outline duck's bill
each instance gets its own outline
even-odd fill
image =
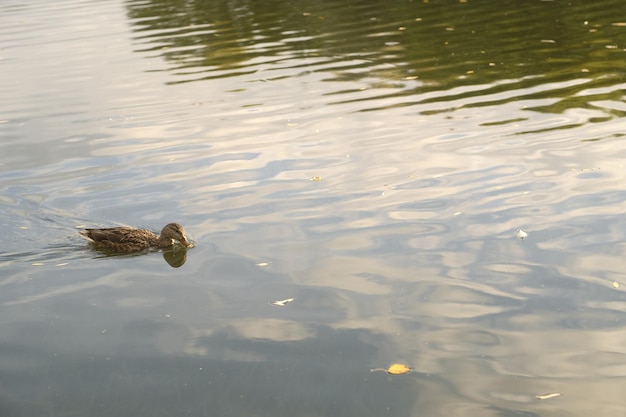
[[[195,246],[194,243],[190,242],[186,240],[181,240],[180,243],[184,246],[188,248],[191,248]]]

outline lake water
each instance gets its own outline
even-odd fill
[[[428,0],[397,2],[374,0],[284,1],[64,0],[7,0],[0,4],[0,223],[0,416],[306,416],[481,416],[618,416],[626,414],[626,142],[626,5],[621,1],[518,1]],[[173,220],[184,225],[196,247],[112,257],[91,248],[77,233],[81,228],[132,225],[157,230]],[[381,371],[395,363],[407,364],[412,373],[393,376]],[[294,299],[282,307],[271,302]]]

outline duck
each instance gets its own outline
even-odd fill
[[[96,247],[110,250],[119,253],[131,253],[151,249],[169,248],[175,245],[176,241],[186,247],[190,247],[194,246],[188,240],[183,226],[177,223],[169,223],[161,231],[160,235],[157,235],[151,231],[144,229],[128,227],[121,227],[94,229],[86,229],[79,232],[81,236],[85,238]]]

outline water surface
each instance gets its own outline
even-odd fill
[[[626,335],[623,217],[626,179],[624,135],[626,26],[621,2],[504,1],[485,4],[469,1],[381,2],[89,1],[33,2],[6,2],[0,6],[0,223],[5,237],[0,245],[0,414],[4,416],[240,416],[244,415],[355,416],[613,416],[625,413]],[[111,257],[89,248],[77,233],[80,228],[126,224],[158,230],[172,220],[183,224],[196,244],[193,249]],[[405,362],[413,372],[395,377],[369,370]],[[295,300],[282,308],[269,303],[290,298]],[[564,395],[542,401],[535,396],[552,393]],[[521,228],[529,234],[523,241],[515,232]]]

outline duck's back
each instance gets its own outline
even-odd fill
[[[155,246],[158,239],[157,235],[147,230],[124,227],[115,227],[117,228],[93,229],[86,229],[80,232],[81,235],[98,246],[101,246],[117,252],[131,252],[140,251]]]

